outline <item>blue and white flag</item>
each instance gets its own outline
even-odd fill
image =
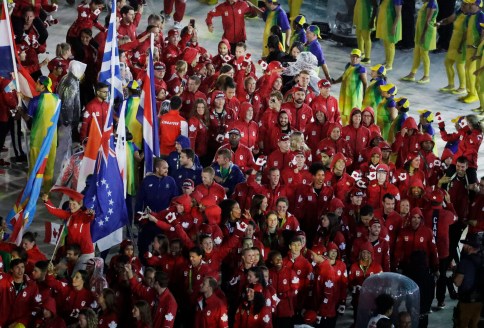
[[[109,85],[112,92],[111,97],[112,99],[116,98],[123,99],[123,90],[121,76],[119,57],[117,41],[116,18],[116,1],[112,0],[110,20],[108,30],[104,51],[103,59],[98,81]]]
[[[128,217],[124,194],[124,188],[116,157],[115,150],[113,128],[113,108],[111,104],[108,111],[108,118],[102,133],[101,144],[97,160],[94,176],[88,186],[84,201],[85,207],[95,210],[95,219],[91,226],[91,232],[92,240],[98,247],[100,251],[106,250],[120,243],[123,239],[123,227],[128,224]]]

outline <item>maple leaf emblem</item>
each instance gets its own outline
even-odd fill
[[[228,321],[228,317],[226,313],[225,313],[221,316],[221,320],[224,322],[227,322]]]
[[[165,315],[165,319],[168,321],[172,321],[174,318],[173,314],[171,313],[167,313],[169,314]]]
[[[328,288],[332,288],[334,285],[334,283],[330,280],[329,280],[325,282],[325,286]]]
[[[263,318],[263,320],[266,324],[267,323],[270,321],[270,317],[266,314]]]
[[[115,321],[111,321],[108,325],[109,328],[117,328],[117,323]]]

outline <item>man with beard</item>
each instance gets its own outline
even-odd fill
[[[281,110],[285,110],[291,113],[292,123],[293,128],[299,131],[304,132],[307,124],[313,121],[312,109],[305,102],[306,95],[305,90],[301,87],[297,86],[292,88],[290,92],[293,96],[293,102],[287,102],[282,105]]]

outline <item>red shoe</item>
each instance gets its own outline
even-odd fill
[[[10,162],[6,161],[2,159],[0,159],[0,166],[10,166]]]
[[[5,175],[6,173],[6,171],[1,169],[0,170],[0,175]]]

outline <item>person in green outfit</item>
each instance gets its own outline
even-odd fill
[[[395,44],[402,39],[402,26],[401,13],[403,0],[382,0],[379,8],[377,22],[376,37],[383,41],[385,53],[385,66],[387,71],[392,70],[395,53]]]
[[[368,106],[376,109],[378,105],[382,99],[381,92],[379,87],[386,84],[387,77],[386,76],[386,70],[384,65],[379,64],[371,67],[370,75],[371,79],[368,88],[366,89],[365,96],[363,102],[363,108],[368,107]],[[376,118],[377,113],[375,113]]]
[[[476,75],[476,88],[477,88],[480,105],[481,106],[472,110],[482,115],[484,114],[484,22],[480,24],[482,30],[482,34],[481,41],[476,53],[475,59],[477,63],[477,68],[474,74]]]
[[[463,41],[465,41],[466,23],[467,16],[466,15],[468,5],[463,2],[458,10],[450,16],[443,19],[437,23],[437,27],[445,26],[453,23],[453,31],[444,63],[448,80],[448,85],[438,90],[441,92],[455,94],[457,95],[466,93],[465,52],[465,45]],[[459,88],[455,89],[454,81],[455,79],[455,72],[456,70],[459,81]]]
[[[346,125],[350,116],[352,109],[356,107],[361,108],[367,85],[366,68],[361,65],[361,50],[357,49],[352,49],[350,56],[350,62],[346,65],[344,73],[337,79],[333,81],[333,84],[341,83],[339,102],[340,111],[343,124]]]
[[[395,99],[396,106],[398,113],[396,118],[392,122],[389,133],[387,142],[391,144],[395,141],[396,136],[401,130],[403,124],[408,116],[408,112],[410,108],[410,102],[407,98],[401,97]]]
[[[470,103],[477,102],[479,98],[476,87],[476,75],[474,74],[477,68],[477,61],[471,59],[476,55],[481,39],[482,29],[479,24],[484,23],[484,13],[482,10],[482,0],[464,0],[467,6],[467,28],[465,38],[465,44],[466,62],[465,66],[467,95],[464,96],[458,99],[465,103]]]
[[[362,55],[363,59],[361,61],[363,64],[367,64],[371,63],[371,54],[372,48],[371,33],[375,26],[375,21],[378,8],[377,0],[356,0],[353,18],[353,24],[355,25],[358,48],[362,50]]]
[[[397,87],[393,84],[380,85],[381,94],[383,98],[379,104],[377,110],[377,125],[381,128],[382,137],[386,140],[388,140],[390,128],[393,121],[397,116],[398,112],[396,107],[396,103],[394,97],[397,93]]]
[[[423,77],[416,82],[420,84],[430,83],[430,62],[429,51],[436,49],[436,38],[437,32],[436,25],[436,21],[438,13],[438,5],[436,0],[424,0],[424,4],[419,11],[416,24],[415,45],[413,56],[413,62],[411,72],[406,76],[401,79],[404,81],[415,81],[415,75],[422,61],[423,63],[424,73]]]

